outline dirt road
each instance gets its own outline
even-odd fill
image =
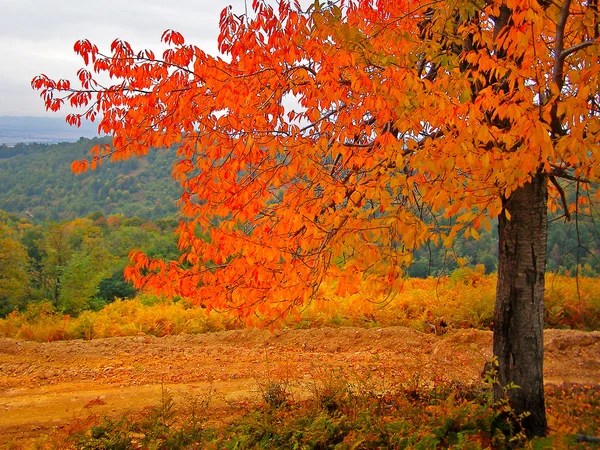
[[[257,396],[260,383],[268,379],[286,378],[299,388],[323,377],[344,376],[357,380],[370,380],[382,386],[397,383],[436,383],[448,381],[468,382],[478,379],[485,361],[491,357],[492,332],[473,330],[451,330],[443,336],[436,336],[398,327],[378,329],[343,328],[335,329],[285,330],[272,334],[255,330],[231,331],[201,335],[184,335],[159,338],[143,336],[45,343],[26,342],[0,338],[0,448],[27,448],[27,444],[77,419],[93,415],[116,414],[159,403],[163,385],[179,398],[215,390],[212,406],[223,409],[232,402]],[[545,334],[546,349],[545,368],[545,383],[563,383],[600,384],[600,332],[588,333],[564,330],[548,330]]]

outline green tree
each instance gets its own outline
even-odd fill
[[[43,240],[40,244],[42,251],[42,258],[40,278],[41,289],[43,297],[49,300],[54,307],[58,307],[63,272],[65,267],[72,256],[73,250],[70,240],[70,226],[66,223],[48,225],[44,232]]]
[[[94,227],[93,229],[88,229],[79,246],[71,255],[61,271],[61,285],[57,305],[59,310],[72,315],[76,315],[89,308],[90,302],[99,292],[99,288],[102,281],[111,275],[110,269],[116,258],[108,253],[102,237],[98,229]]]
[[[20,242],[13,238],[13,234],[5,224],[0,223],[0,318],[13,310],[22,306],[26,300],[29,292],[29,280],[27,258],[27,254],[24,247]]]
[[[70,314],[77,314],[88,307],[91,299],[97,294],[99,285],[104,278],[110,276],[110,270],[114,260],[107,248],[100,228],[94,226],[92,219],[77,219],[73,221],[48,225],[44,231],[44,236],[40,244],[42,250],[41,275],[41,285],[44,298],[50,300],[55,308]]]

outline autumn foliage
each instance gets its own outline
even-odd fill
[[[66,119],[77,126],[82,119],[99,120],[99,131],[113,135],[113,145],[93,148],[91,160],[74,162],[74,171],[93,169],[107,157],[113,161],[144,155],[152,148],[176,146],[180,159],[172,172],[185,189],[179,204],[185,217],[179,229],[180,245],[186,252],[179,262],[162,262],[134,252],[127,277],[158,292],[191,298],[209,308],[233,310],[252,325],[257,315],[274,321],[320,295],[319,286],[326,276],[335,279],[341,292],[354,293],[359,282],[366,281],[378,289],[394,288],[411,259],[411,250],[427,241],[446,246],[458,232],[478,238],[478,231],[502,211],[502,199],[537,172],[594,179],[596,167],[591,156],[597,147],[600,123],[586,119],[597,110],[598,72],[596,40],[581,37],[597,35],[597,20],[555,22],[561,6],[519,0],[511,1],[513,27],[494,41],[489,19],[500,16],[501,3],[443,2],[433,12],[426,2],[348,2],[340,8],[314,5],[305,13],[296,2],[279,2],[277,10],[263,1],[253,1],[253,16],[236,16],[229,7],[221,14],[219,44],[223,57],[210,56],[170,29],[161,38],[170,47],[159,57],[149,50],[134,51],[128,43],[117,39],[107,55],[85,39],[73,47],[89,68],[78,71],[79,88],[64,80],[54,81],[43,75],[32,80],[50,110],[57,110],[65,103],[87,109]],[[568,2],[572,14],[591,15],[585,2]],[[557,118],[570,129],[568,135],[553,136],[552,125]],[[568,63],[558,75],[549,45]],[[118,82],[106,87],[95,80],[95,74],[108,75]],[[557,91],[553,74],[568,80],[563,93]],[[553,41],[560,27],[568,27],[561,42]],[[558,190],[550,199],[551,207],[561,206]],[[200,239],[199,230],[211,237]],[[498,58],[497,49],[509,57]]]
[[[358,327],[376,327],[401,326],[424,332],[436,333],[431,326],[441,317],[448,326],[438,332],[463,328],[489,329],[493,316],[496,275],[484,275],[478,271],[464,267],[456,270],[451,277],[405,280],[400,292],[392,297],[373,297],[365,286],[360,286],[356,295],[339,296],[335,285],[323,286],[324,301],[314,303],[301,311],[299,321],[292,317],[283,321],[283,325],[293,328],[309,328],[351,326]],[[241,328],[243,326],[232,313],[206,315],[205,311],[183,300],[175,302],[147,295],[143,295],[131,300],[118,300],[97,311],[86,311],[74,317],[57,312],[49,302],[32,303],[23,312],[15,311],[0,321],[0,336],[45,342],[58,340],[87,339],[144,334],[158,336],[174,335],[182,333],[192,334]],[[578,288],[574,279],[549,273],[547,281],[545,320],[549,327],[600,331],[600,278],[581,278]]]
[[[352,295],[364,284],[374,293],[398,291],[414,249],[427,242],[448,247],[458,233],[478,239],[478,229],[490,227],[490,218],[498,217],[499,255],[493,352],[499,359],[499,383],[515,383],[522,388],[508,394],[517,413],[532,412],[523,423],[529,437],[546,433],[542,379],[544,282],[548,209],[562,208],[567,216],[585,207],[586,195],[569,200],[559,182],[561,178],[585,184],[597,181],[600,122],[599,14],[596,1],[570,0],[555,2],[528,0],[490,1],[402,1],[364,0],[318,3],[303,11],[298,1],[279,1],[276,8],[263,0],[252,1],[252,14],[236,15],[229,7],[222,11],[218,42],[222,57],[210,56],[170,29],[161,38],[169,47],[159,58],[150,50],[134,51],[126,41],[115,40],[107,54],[85,39],[74,44],[88,68],[78,71],[79,86],[42,75],[32,79],[49,109],[57,112],[65,102],[85,111],[66,117],[75,126],[82,118],[99,121],[98,130],[113,136],[112,146],[94,147],[91,159],[72,164],[76,172],[96,168],[106,157],[114,161],[147,154],[151,148],[176,146],[179,159],[172,172],[184,189],[179,203],[184,219],[178,229],[182,258],[166,263],[133,251],[127,278],[158,293],[190,299],[210,309],[230,311],[248,324],[277,324],[284,315],[297,314],[307,301],[324,299],[321,286],[334,282],[340,295]],[[116,81],[112,86],[101,84],[105,75]]]

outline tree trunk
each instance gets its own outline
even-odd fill
[[[494,317],[494,333],[493,352],[498,361],[498,384],[494,390],[495,401],[507,397],[510,405],[517,416],[527,411],[530,415],[522,420],[521,424],[528,437],[545,435],[547,428],[545,409],[543,378],[543,315],[547,234],[547,192],[548,176],[540,174],[535,176],[532,181],[514,191],[504,201],[504,210],[510,214],[510,220],[502,212],[498,221],[499,238],[499,251],[497,292]],[[514,383],[518,388],[503,390],[508,383]]]

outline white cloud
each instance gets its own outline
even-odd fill
[[[198,46],[209,53],[216,54],[219,16],[222,9],[231,4],[236,12],[243,13],[245,0],[106,0],[100,3],[87,0],[0,0],[0,115],[47,115],[38,94],[31,89],[30,82],[34,76],[44,73],[53,78],[65,78],[74,79],[78,69],[83,66],[83,62],[73,51],[73,44],[84,37],[107,51],[115,37],[128,41],[136,51],[147,48],[155,50],[162,49],[160,38],[164,30],[173,29],[183,34],[187,42]],[[247,0],[249,8],[252,0]]]

